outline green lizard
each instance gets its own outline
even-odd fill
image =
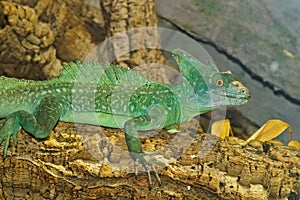
[[[150,188],[152,184],[150,176],[150,166],[159,184],[160,180],[151,162],[145,158],[145,154],[142,150],[142,146],[138,134],[138,130],[150,130],[162,127],[167,127],[189,121],[195,116],[222,106],[236,106],[246,103],[250,96],[249,90],[245,87],[229,72],[220,73],[209,61],[206,66],[184,51],[177,49],[171,53],[178,64],[182,79],[181,83],[172,85],[155,82],[148,79],[136,72],[118,66],[76,61],[65,65],[58,77],[43,81],[36,81],[2,77],[0,79],[1,90],[0,95],[0,118],[6,118],[0,130],[0,144],[4,143],[4,157],[6,157],[10,139],[12,136],[15,145],[17,145],[17,133],[22,128],[28,133],[37,138],[46,138],[59,120],[67,122],[82,123],[118,128],[124,128],[126,141],[131,157],[146,169]]]

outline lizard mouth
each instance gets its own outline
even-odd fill
[[[184,107],[191,112],[193,112],[197,111],[201,113],[202,113],[218,108],[226,106],[236,106],[241,105],[247,103],[249,99],[251,96],[250,91],[245,87],[240,87],[238,88],[234,87],[236,88],[231,88],[231,90],[216,90],[205,93],[191,95],[189,98],[185,99]]]
[[[244,86],[240,84],[238,87],[234,88],[234,90],[231,89],[222,91],[214,92],[211,95],[213,100],[214,97],[218,99],[218,98],[222,99],[223,97],[224,101],[239,101],[244,102],[246,103],[251,96],[251,94],[249,90]]]
[[[250,97],[251,96],[249,92],[245,91],[246,92],[242,92],[239,94],[227,93],[223,92],[219,93],[217,92],[211,93],[206,95],[206,98],[202,96],[199,97],[197,96],[190,98],[186,104],[185,104],[188,109],[191,110],[195,110],[196,107],[201,110],[208,111],[213,109],[222,107],[227,106],[234,106],[241,105],[247,103]],[[204,98],[205,99],[207,100],[205,102]]]
[[[252,96],[248,95],[235,95],[231,94],[233,95],[225,95],[223,96],[229,99],[236,99],[243,100],[247,100]]]
[[[219,95],[213,98],[212,99],[213,102],[217,102],[220,101],[220,102],[216,104],[223,104],[223,106],[234,106],[243,104],[247,103],[249,99],[251,96],[249,92],[245,91],[238,94],[227,93],[227,94]],[[223,102],[223,103],[221,102],[222,100]]]

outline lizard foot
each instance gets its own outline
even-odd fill
[[[4,159],[7,155],[7,151],[9,144],[10,139],[12,136],[15,147],[17,144],[17,134],[21,127],[19,124],[15,123],[14,119],[12,118],[6,118],[6,119],[0,128],[0,145],[4,142],[5,142],[3,152],[4,150]]]
[[[130,154],[133,159],[134,159],[135,163],[135,174],[137,178],[138,176],[138,165],[141,163],[147,174],[147,177],[150,191],[152,189],[153,185],[151,178],[151,171],[160,187],[161,185],[161,181],[158,174],[156,169],[153,165],[153,163],[155,163],[162,166],[166,166],[166,164],[159,160],[153,157],[153,154],[157,152],[155,150],[154,152],[148,153],[135,153],[131,152]]]

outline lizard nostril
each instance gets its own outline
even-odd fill
[[[246,89],[242,88],[241,91],[241,93],[250,97],[251,96],[250,92]]]
[[[243,94],[247,94],[248,93],[245,89],[241,89],[241,91]]]

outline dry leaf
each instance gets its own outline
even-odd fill
[[[292,138],[292,130],[289,124],[283,121],[277,119],[273,119],[268,121],[251,136],[249,137],[247,141],[245,141],[244,145],[248,144],[250,141],[255,140],[263,142],[268,141],[269,141],[277,145],[284,145],[282,142],[273,140],[275,138],[282,133],[287,129],[288,129],[290,136],[290,141],[288,145],[288,146],[292,146],[298,148],[300,148],[300,142],[299,142],[295,140],[291,140]],[[232,130],[230,125],[230,121],[227,119],[223,120],[220,120],[213,123],[211,129],[211,133],[216,136],[222,139],[226,138],[227,137],[231,134],[232,134]]]
[[[288,144],[288,146],[295,147],[300,149],[300,142],[295,140],[291,140]]]
[[[269,140],[271,141],[267,141],[270,143],[277,146],[285,146],[285,144],[278,140]]]
[[[213,123],[211,129],[211,133],[216,136],[222,138],[220,139],[225,139],[223,138],[228,137],[231,132],[231,130],[230,121],[227,119],[223,120],[220,120]]]
[[[276,119],[273,120],[269,120],[249,138],[248,137],[247,143],[252,140],[256,140],[261,141],[263,142],[273,140],[271,139],[275,138],[288,128],[289,130],[290,136],[291,138],[292,130],[289,124],[283,121]]]

